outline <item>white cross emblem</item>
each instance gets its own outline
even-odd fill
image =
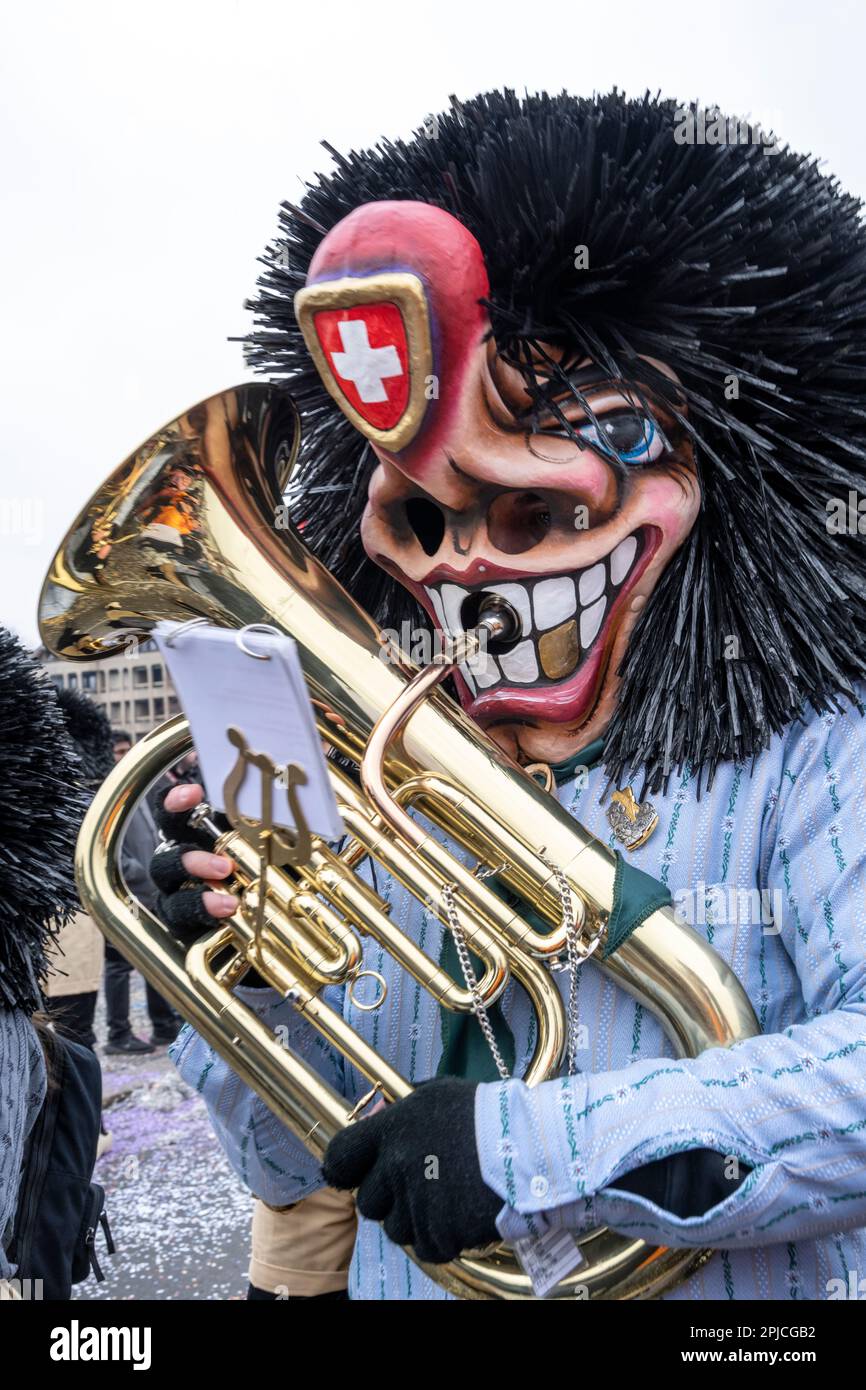
[[[383,379],[404,375],[396,347],[392,345],[374,349],[369,342],[367,324],[362,320],[340,321],[338,328],[344,351],[332,353],[332,361],[335,373],[340,377],[353,383],[362,402],[367,403],[387,402],[388,397],[383,385]]]

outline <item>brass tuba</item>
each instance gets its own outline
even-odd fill
[[[270,623],[296,640],[321,735],[361,771],[353,777],[334,761],[329,775],[350,840],[340,854],[315,837],[301,867],[264,869],[252,846],[235,830],[222,836],[217,847],[235,859],[244,906],[188,950],[129,894],[121,877],[118,852],[126,824],[142,794],[192,745],[188,724],[178,715],[144,738],[114,770],[92,802],[79,839],[77,870],[81,902],[107,935],[317,1157],[340,1128],[355,1121],[373,1094],[392,1100],[410,1093],[410,1084],[319,997],[325,984],[354,983],[362,972],[362,937],[372,937],[445,1007],[468,1014],[476,1008],[470,989],[453,979],[389,918],[388,907],[353,870],[368,855],[447,920],[446,898],[456,907],[466,941],[483,964],[477,984],[485,1005],[498,999],[510,977],[527,991],[537,1013],[537,1043],[524,1080],[531,1085],[557,1074],[565,1043],[565,1009],[551,969],[565,954],[564,905],[587,940],[602,939],[613,902],[615,857],[476,727],[438,686],[450,666],[417,671],[406,661],[382,661],[379,629],[305,547],[298,532],[274,524],[298,445],[297,413],[283,391],[250,384],[210,397],[167,425],[118,467],[81,513],[54,558],[39,604],[44,645],[63,659],[97,659],[149,633],[156,621],[200,618],[227,628]],[[680,1056],[730,1044],[759,1031],[748,997],[726,964],[689,928],[664,909],[655,911],[612,956],[595,956],[600,968],[659,1018]],[[655,1296],[691,1273],[711,1252],[658,1248],[599,1228],[578,1241],[585,1262],[554,1290],[554,1297],[624,1299]],[[252,965],[370,1082],[371,1090],[354,1109],[286,1048],[232,992]],[[532,1298],[532,1286],[507,1246],[423,1269],[450,1292],[462,1298]],[[415,807],[506,884],[549,928],[535,928],[407,814]]]

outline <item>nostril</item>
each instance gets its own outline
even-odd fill
[[[534,492],[503,493],[493,500],[488,511],[488,533],[493,546],[503,553],[512,554],[524,552],[539,543],[548,534],[551,524],[551,514],[549,504],[541,495]]]
[[[443,542],[445,531],[445,518],[439,507],[428,499],[418,497],[408,499],[404,504],[405,514],[409,525],[426,554],[432,556],[437,553]]]

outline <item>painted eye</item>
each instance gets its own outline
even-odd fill
[[[591,423],[580,427],[578,432],[590,446],[606,454],[613,455],[622,463],[628,466],[635,466],[655,461],[667,448],[663,437],[653,417],[636,411],[622,411],[612,413],[600,418],[597,425]]]

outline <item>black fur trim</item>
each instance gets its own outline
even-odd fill
[[[30,1013],[42,1007],[40,987],[47,970],[46,948],[51,937],[78,907],[73,868],[74,846],[88,799],[82,784],[82,766],[70,741],[55,691],[43,670],[9,631],[0,628],[0,738],[2,742],[2,774],[0,778],[0,1007],[23,1009]]]
[[[68,731],[81,758],[86,779],[95,790],[107,776],[114,766],[110,721],[104,711],[84,693],[65,688],[57,692],[57,697],[63,711]]]

